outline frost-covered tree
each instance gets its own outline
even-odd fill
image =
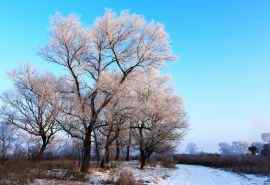
[[[196,154],[200,153],[199,148],[196,143],[192,142],[190,144],[189,142],[186,146],[186,153],[191,154]]]
[[[9,125],[4,122],[0,122],[0,159],[7,159],[8,157],[8,153],[11,152],[12,148],[12,144],[15,138],[14,137],[14,128],[13,128]]]
[[[249,145],[247,142],[239,141],[234,141],[233,143],[232,141],[232,145],[233,153],[236,154],[246,154],[248,153],[248,149]]]
[[[41,158],[47,146],[51,141],[56,133],[59,129],[57,125],[56,118],[58,115],[59,110],[57,86],[58,83],[54,76],[48,73],[44,74],[40,74],[35,71],[32,67],[28,66],[23,70],[19,71],[15,71],[10,74],[12,80],[14,84],[14,89],[11,91],[3,94],[1,97],[3,104],[1,111],[1,115],[6,123],[11,124],[20,129],[40,139],[41,141],[41,145],[38,154],[34,157]]]
[[[93,131],[98,123],[98,119],[102,111],[111,101],[118,89],[132,72],[141,69],[147,70],[160,67],[166,61],[174,60],[170,48],[168,38],[163,26],[158,23],[145,21],[143,17],[125,11],[118,15],[108,10],[102,17],[97,18],[92,27],[83,26],[76,16],[63,17],[58,15],[53,19],[51,29],[51,34],[48,45],[40,52],[48,61],[61,66],[66,70],[66,74],[67,86],[63,89],[66,105],[62,116],[63,120],[58,121],[62,123],[63,127],[71,136],[79,138],[83,141],[83,154],[81,162],[81,171],[87,171],[89,165],[91,150],[91,139]],[[116,88],[107,88],[106,84],[114,83]]]
[[[261,151],[261,155],[269,158],[270,156],[270,144],[264,144],[262,150]]]
[[[130,120],[135,108],[132,104],[132,100],[127,87],[129,84],[127,81],[121,88],[108,105],[103,111],[103,115],[100,119],[102,127],[99,130],[103,138],[103,144],[104,152],[103,157],[101,161],[101,166],[108,162],[113,149],[112,147],[114,146],[115,154],[115,160],[118,160],[120,156],[120,146],[127,140],[126,136],[129,131],[130,124]]]
[[[163,148],[169,146],[173,147],[174,141],[181,139],[184,135],[187,126],[185,120],[185,114],[183,106],[182,99],[175,95],[172,90],[168,85],[168,77],[164,76],[160,76],[156,71],[152,71],[144,75],[141,73],[134,74],[132,80],[137,82],[133,86],[131,92],[133,96],[133,103],[135,103],[135,108],[133,113],[134,117],[132,119],[131,123],[131,127],[135,142],[137,143],[140,153],[140,157],[141,168],[142,170],[147,159],[149,159],[152,154],[159,151]]]
[[[241,141],[236,141],[232,142],[232,144],[224,143],[226,142],[219,143],[219,150],[221,154],[226,155],[236,155],[247,154],[249,150],[248,151],[249,145],[249,143]]]
[[[222,143],[219,143],[219,150],[222,155],[233,155],[234,153],[232,146],[229,144],[224,142],[220,142]]]
[[[262,133],[261,136],[263,142],[269,144],[270,142],[270,133]]]

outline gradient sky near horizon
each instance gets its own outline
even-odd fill
[[[46,44],[49,33],[49,18],[57,12],[65,15],[73,13],[81,17],[82,22],[87,25],[92,24],[96,17],[102,15],[107,8],[117,12],[125,10],[142,15],[148,20],[153,20],[163,23],[170,36],[173,52],[177,57],[177,61],[166,65],[163,71],[172,77],[172,84],[175,88],[178,95],[183,97],[188,115],[190,129],[183,143],[195,142],[205,151],[213,152],[217,151],[217,143],[221,141],[229,142],[239,140],[251,142],[261,140],[260,136],[261,132],[270,132],[270,35],[270,1],[264,0],[222,0],[218,1],[212,0],[174,0],[170,1],[154,0],[137,1],[117,0],[59,0],[55,1],[45,0],[41,1],[31,0],[2,0],[0,6],[0,93],[12,87],[6,74],[9,70],[16,68],[25,63],[33,63],[38,69],[51,71],[58,73],[62,70],[48,64],[37,55],[38,49]]]

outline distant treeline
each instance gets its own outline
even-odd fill
[[[270,159],[269,155],[231,155],[209,154],[199,154],[195,155],[187,154],[178,154],[174,156],[174,160],[178,163],[185,164],[200,165],[217,168],[220,168],[237,172],[249,173],[256,174],[265,175],[269,175],[270,173]]]

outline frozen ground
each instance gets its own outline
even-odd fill
[[[138,169],[138,164],[134,162],[129,163],[124,163],[119,166],[114,172],[110,171],[102,171],[104,172],[97,171],[91,172],[91,175],[89,175],[89,181],[86,183],[78,183],[78,185],[102,185],[104,181],[106,181],[113,178],[116,179],[120,172],[124,170],[132,171],[136,179],[142,181],[146,185],[270,185],[270,177],[262,177],[251,175],[239,174],[221,170],[201,166],[189,165],[177,165],[176,169],[163,168],[159,166],[151,167],[147,167],[143,170]],[[54,184],[53,182],[48,183],[48,181],[36,181],[35,185]],[[60,183],[55,181],[55,184],[62,184]],[[70,184],[77,184],[74,182]]]
[[[185,165],[178,165],[176,170],[175,170],[170,173],[170,177],[159,183],[159,185],[270,185],[270,180],[266,177],[259,177],[252,175],[241,175],[234,173],[229,172],[206,167],[199,166]]]
[[[156,185],[270,185],[270,177],[260,177],[253,175],[238,174],[221,170],[200,166],[189,165],[177,165],[177,169],[168,169],[159,167],[153,168],[149,167],[142,171],[133,167],[131,168],[136,178],[144,180],[147,184]]]

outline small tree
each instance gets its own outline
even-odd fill
[[[3,94],[1,98],[4,104],[2,108],[1,113],[3,117],[5,122],[25,131],[34,136],[40,138],[42,143],[39,149],[38,154],[34,157],[41,158],[47,146],[51,141],[56,133],[59,129],[56,120],[59,110],[57,86],[57,82],[54,76],[47,74],[39,74],[29,66],[28,66],[20,72],[15,71],[11,74],[11,78],[14,83],[15,88],[12,92]]]
[[[173,146],[175,141],[183,138],[185,131],[187,126],[185,120],[185,114],[181,98],[173,94],[173,92],[168,86],[168,77],[164,76],[160,76],[156,71],[152,71],[144,76],[142,74],[138,74],[137,78],[131,80],[137,80],[132,93],[135,96],[133,101],[137,103],[134,110],[134,115],[131,127],[135,142],[136,142],[139,148],[140,154],[140,168],[143,169],[145,164],[146,160],[150,158],[152,154],[161,150],[165,146]]]

